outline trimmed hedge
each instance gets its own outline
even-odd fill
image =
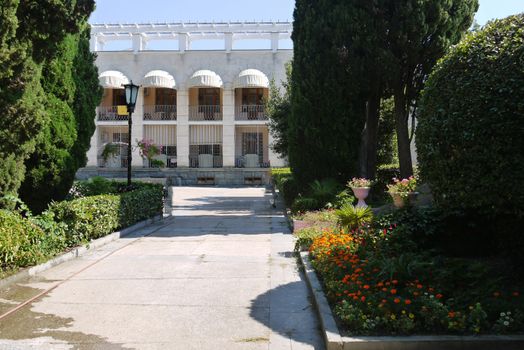
[[[134,190],[127,192],[122,192],[127,187],[123,183],[106,181],[111,185],[104,187],[116,193],[84,197],[80,197],[72,200],[52,203],[46,211],[40,215],[32,217],[29,213],[27,218],[22,217],[18,212],[0,210],[0,278],[3,274],[21,267],[26,267],[40,263],[62,252],[68,247],[73,247],[85,242],[107,235],[118,229],[127,227],[142,220],[162,214],[163,206],[163,186],[158,184],[134,183]]]
[[[416,137],[419,165],[422,178],[430,184],[435,200],[439,206],[447,210],[467,211],[492,217],[506,215],[524,218],[524,60],[524,13],[490,23],[452,49],[439,63],[427,81],[421,100]]]
[[[83,241],[101,237],[111,233],[117,229],[126,227],[140,221],[162,213],[163,205],[163,186],[155,184],[145,184],[141,183],[136,190],[119,194],[109,194],[86,197],[51,204],[49,210],[54,213],[57,221],[65,223],[68,227],[67,239],[70,244],[77,244]]]
[[[43,261],[54,254],[56,251],[64,248],[63,241],[55,236],[54,232],[46,233],[35,223],[22,217],[19,213],[5,210],[0,210],[0,277],[2,271],[8,271],[20,267],[24,267],[33,265]]]

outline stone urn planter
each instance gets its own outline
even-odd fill
[[[406,197],[406,193],[393,192],[388,192],[392,198],[393,202],[393,205],[397,208],[402,208],[406,206],[406,204],[413,205],[415,202],[417,198],[418,194],[418,192],[408,192]]]
[[[365,201],[365,200],[368,196],[370,191],[370,187],[351,187],[352,190],[355,196],[358,200],[356,207],[366,208],[368,206]]]

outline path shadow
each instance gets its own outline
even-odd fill
[[[320,334],[320,329],[314,307],[310,298],[308,289],[304,280],[294,282],[284,283],[258,296],[252,301],[250,315],[254,319],[270,328],[273,332],[277,334],[277,339],[270,339],[272,343],[275,341],[278,349],[281,343],[289,342],[292,348],[299,347],[301,350],[304,345],[308,345],[313,349],[322,350],[326,348]],[[269,306],[269,318],[259,312],[260,308]]]

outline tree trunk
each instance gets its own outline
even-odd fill
[[[366,132],[367,146],[366,144],[367,151],[366,174],[367,178],[372,179],[376,177],[377,156],[378,140],[378,129],[380,109],[380,94],[376,92],[376,93],[371,96],[369,101],[367,111]]]
[[[380,93],[371,93],[369,99],[366,105],[366,121],[362,136],[360,156],[360,176],[369,179],[374,179],[376,175],[377,149],[378,147],[378,128],[380,108]]]
[[[399,161],[400,165],[400,173],[402,178],[407,178],[413,175],[413,169],[411,155],[410,142],[408,126],[408,111],[404,93],[402,88],[396,88],[394,92],[394,100],[395,104],[394,108],[395,114]]]

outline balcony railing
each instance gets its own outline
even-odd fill
[[[189,106],[189,121],[219,121],[223,119],[222,114],[222,106],[218,105],[201,105],[197,106]]]
[[[149,121],[172,121],[177,120],[177,105],[144,105],[144,120]]]
[[[236,106],[235,111],[235,120],[239,121],[254,120],[269,120],[265,112],[265,105],[239,105],[241,106]]]
[[[127,109],[126,106],[99,106],[97,115],[98,117],[98,121],[127,121],[128,119]]]
[[[252,155],[238,156],[235,157],[235,167],[238,168],[269,168],[270,166],[270,162],[265,162],[260,159],[259,155],[253,154]]]
[[[221,168],[223,165],[223,159],[222,155],[216,155],[214,156],[210,154],[202,154],[198,155],[189,155],[189,163],[191,168]]]

